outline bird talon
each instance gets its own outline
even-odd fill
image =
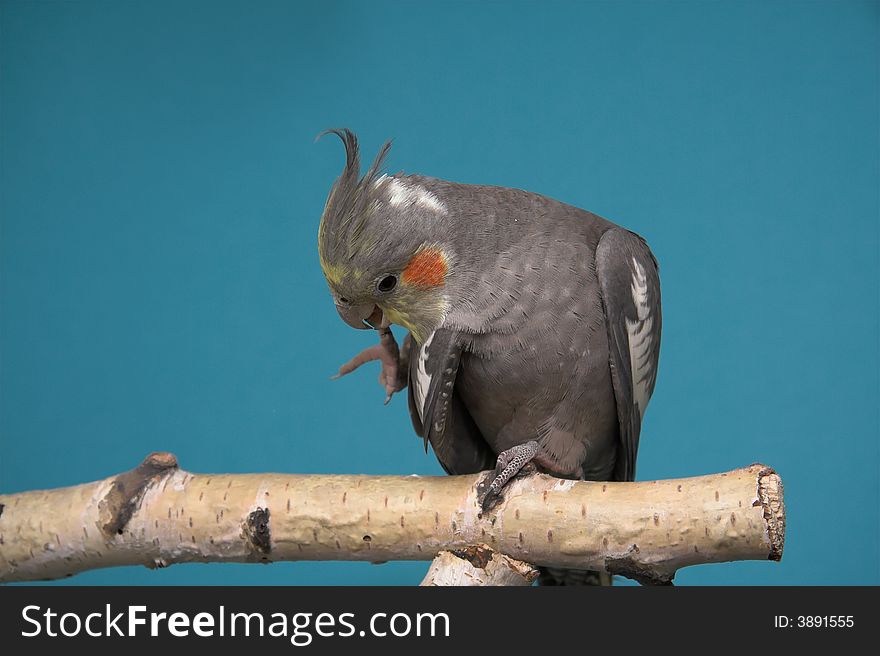
[[[488,511],[495,507],[501,500],[501,493],[508,482],[519,474],[528,475],[537,471],[537,467],[530,461],[539,453],[539,444],[535,441],[530,441],[506,450],[498,455],[494,471],[488,474],[478,485],[478,491],[477,500],[483,511]]]
[[[497,473],[494,471],[487,474],[480,482],[477,487],[477,502],[483,512],[487,512],[497,505],[498,498],[498,490],[493,488],[492,484],[497,478]]]

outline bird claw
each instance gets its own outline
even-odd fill
[[[539,444],[535,441],[530,441],[506,450],[498,455],[495,470],[483,478],[477,486],[477,500],[483,512],[491,510],[500,502],[502,490],[511,479],[520,474],[531,474],[538,470],[532,461],[539,452]]]

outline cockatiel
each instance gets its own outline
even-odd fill
[[[661,311],[658,265],[644,239],[596,215],[537,194],[516,189],[456,183],[418,175],[385,175],[380,171],[391,144],[385,143],[369,170],[361,177],[358,143],[352,131],[328,130],[342,139],[346,152],[346,165],[331,190],[321,218],[318,240],[320,262],[340,317],[353,328],[377,328],[381,341],[340,368],[340,376],[371,360],[382,360],[380,380],[388,396],[408,386],[409,408],[415,431],[430,443],[442,467],[452,475],[493,469],[479,496],[484,509],[490,509],[506,483],[526,465],[559,477],[603,481],[633,481],[642,419],[656,383],[661,332]],[[409,332],[399,353],[389,324],[404,326]]]

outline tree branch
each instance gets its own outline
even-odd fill
[[[749,559],[780,560],[783,551],[785,520],[781,481],[772,469],[759,464],[726,473],[685,479],[631,483],[575,482],[538,474],[510,482],[498,507],[481,517],[474,490],[482,475],[435,477],[250,474],[195,475],[179,469],[173,454],[153,453],[136,469],[101,481],[73,487],[0,495],[0,582],[59,578],[95,568],[141,564],[155,568],[183,562],[261,562],[303,560],[430,560],[445,550],[451,559],[475,546],[486,545],[500,558],[520,559],[539,566],[602,570],[648,583],[668,583],[679,568],[695,564]],[[462,581],[464,570],[443,580]],[[520,578],[527,584],[531,575],[526,568]]]

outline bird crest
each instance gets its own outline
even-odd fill
[[[346,157],[344,168],[332,186],[320,221],[318,238],[320,262],[326,276],[331,280],[341,275],[340,263],[351,259],[356,250],[362,250],[370,247],[369,240],[362,239],[364,228],[379,198],[375,182],[380,178],[380,172],[391,146],[391,141],[385,141],[370,167],[362,177],[360,173],[360,150],[356,135],[347,128],[327,130],[319,135],[318,139],[328,134],[339,136],[344,145]]]

